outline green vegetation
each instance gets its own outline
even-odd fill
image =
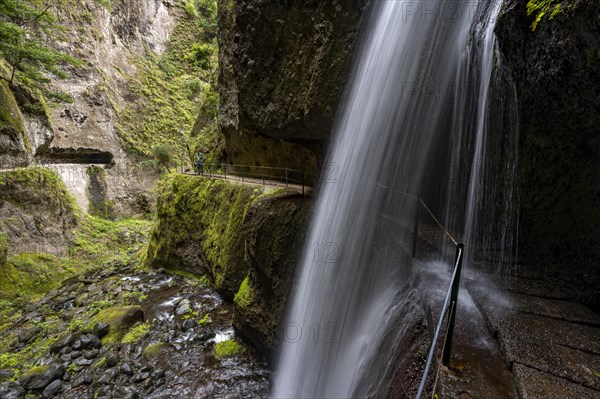
[[[252,300],[252,290],[249,281],[249,277],[246,277],[241,284],[239,289],[234,298],[234,302],[236,306],[243,309],[247,307],[251,304]]]
[[[212,323],[212,320],[209,314],[205,314],[198,322],[199,325],[208,325]]]
[[[550,20],[565,10],[576,6],[579,1],[575,0],[529,0],[527,4],[527,15],[529,16],[533,15],[535,18],[530,28],[535,31],[540,21],[546,16]]]
[[[159,145],[153,149],[154,157],[156,161],[157,167],[160,166],[164,167],[166,172],[169,173],[172,171],[170,169],[173,165],[175,160],[175,156],[173,147],[169,144],[163,144]]]
[[[80,263],[84,265],[85,269],[96,267],[135,265],[140,261],[139,251],[143,246],[143,242],[151,227],[151,222],[141,219],[127,219],[112,221],[86,214],[81,220],[79,228],[73,232],[73,241],[69,249],[71,257],[78,258]]]
[[[8,252],[8,237],[6,233],[0,231],[0,268],[5,267],[7,264]]]
[[[228,340],[217,343],[214,347],[214,356],[219,359],[235,356],[244,352],[245,348],[235,340]]]
[[[218,105],[219,99],[217,87],[218,67],[218,54],[216,38],[216,0],[188,0],[182,3],[186,16],[179,20],[170,38],[166,51],[159,57],[148,51],[144,57],[139,57],[129,60],[137,66],[138,72],[136,76],[124,76],[128,81],[132,92],[141,98],[123,109],[118,111],[118,132],[129,151],[145,156],[154,155],[160,166],[169,169],[173,163],[191,167],[193,154],[196,148],[203,148],[207,154],[207,161],[222,161],[224,148],[223,139],[218,128]],[[167,163],[163,161],[165,154],[169,154]]]
[[[63,252],[55,254],[10,251],[10,236],[4,233],[0,233],[0,325],[20,317],[20,310],[24,304],[37,300],[71,276],[96,268],[138,266],[141,260],[142,249],[152,223],[146,220],[129,219],[112,221],[89,215],[82,216],[73,199],[58,176],[49,169],[39,168],[27,168],[0,174],[0,199],[34,217],[38,228],[60,225],[63,229],[62,233],[64,237]],[[95,301],[89,308],[89,312],[97,312],[113,303],[108,301]],[[0,229],[8,230],[11,221],[0,219]],[[136,299],[142,300],[141,296]]]
[[[212,180],[183,175],[168,175],[158,183],[157,221],[151,234],[146,265],[150,267],[163,267],[169,270],[192,270],[199,275],[207,275],[213,280],[216,287],[235,293],[248,271],[244,268],[245,245],[244,244],[243,223],[246,212],[261,192],[254,193],[254,188],[217,180]],[[187,246],[198,247],[206,257],[206,262],[191,264],[180,257],[181,249]]]
[[[68,259],[60,258],[50,254],[36,253],[22,253],[8,258],[8,263],[0,271],[0,299],[25,299],[28,301],[34,301],[40,299],[45,293],[59,285],[62,280],[73,275],[76,269]]]
[[[12,132],[13,135],[17,135],[23,138],[23,141],[26,138],[23,122],[20,111],[14,96],[10,90],[7,83],[0,80],[0,129],[8,132]]]
[[[100,360],[95,363],[93,367],[96,368],[104,368],[106,365],[106,357],[102,357]]]
[[[197,285],[208,287],[212,287],[213,285],[209,278],[206,275],[198,276],[192,273],[181,270],[171,269],[166,269],[166,272],[171,275],[179,276],[185,278],[190,285],[195,286],[199,286]]]
[[[45,353],[57,338],[53,335],[57,333],[58,324],[55,319],[45,322],[43,334],[37,334],[36,338],[16,352],[8,349],[15,346],[18,339],[16,333],[12,333],[5,336],[0,341],[0,369],[4,369],[23,370],[31,368],[36,358],[41,353]]]
[[[143,311],[140,306],[136,305],[125,306],[123,305],[119,305],[101,310],[91,321],[91,325],[93,326],[100,322],[104,322],[110,326],[109,332],[102,340],[103,343],[114,343],[123,339],[131,330],[135,323],[142,320],[143,316]],[[137,334],[141,333],[144,327],[129,337],[129,339],[134,339]]]
[[[49,169],[38,167],[31,168],[19,169],[9,172],[0,173],[0,200],[6,201],[15,205],[26,211],[40,212],[41,214],[60,215],[64,215],[65,223],[66,227],[75,227],[79,213],[74,199],[68,192],[64,184],[58,175]]]
[[[123,343],[130,343],[134,344],[138,342],[147,335],[150,329],[150,324],[146,322],[139,325],[133,328],[125,335],[121,341]]]
[[[26,85],[43,84],[50,82],[47,76],[48,72],[58,78],[66,78],[67,74],[61,66],[70,65],[81,66],[82,62],[67,54],[50,48],[47,44],[57,32],[61,31],[61,27],[56,24],[56,19],[52,13],[51,6],[40,0],[5,0],[0,3],[0,54],[8,65],[8,74],[0,73],[0,78],[8,82],[12,85],[18,75],[20,82]]]

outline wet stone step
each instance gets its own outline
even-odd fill
[[[576,323],[588,325],[596,327],[600,327],[600,316],[582,304],[556,299],[551,299],[535,296],[509,292],[505,290],[479,286],[470,285],[469,290],[480,306],[487,307],[499,307],[520,312]]]
[[[498,337],[503,351],[509,362],[516,364],[522,364],[547,373],[556,377],[566,379],[583,385],[591,389],[600,390],[600,379],[596,373],[600,368],[600,329],[585,325],[571,323],[549,318],[512,311],[496,307],[485,309],[486,318],[492,330]]]
[[[554,375],[537,370],[521,364],[515,364],[513,368],[517,387],[521,399],[563,399],[567,398],[582,399],[598,399],[600,396],[600,391],[593,390],[572,382],[566,379],[558,378]]]

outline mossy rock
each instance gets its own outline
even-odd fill
[[[213,353],[216,358],[219,359],[231,357],[241,354],[245,351],[245,347],[236,341],[234,340],[226,340],[216,344],[214,347]]]
[[[245,245],[242,231],[247,210],[262,193],[262,188],[255,192],[256,188],[227,182],[184,175],[169,175],[159,183],[157,207],[157,220],[150,238],[146,261],[147,266],[189,272],[198,276],[207,275],[214,281],[213,285],[232,300],[247,272],[244,261]]]
[[[234,298],[234,303],[237,307],[242,309],[247,307],[251,304],[253,296],[251,285],[250,287],[249,277],[246,277],[241,284],[239,289]]]
[[[138,325],[131,329],[122,339],[121,343],[127,343],[136,344],[147,335],[150,329],[150,323],[146,322]]]
[[[4,81],[0,81],[0,136],[5,136],[9,139],[0,140],[0,154],[25,152],[25,130],[22,116],[14,96],[8,85]]]
[[[147,360],[153,360],[158,358],[162,351],[167,345],[167,344],[163,342],[159,342],[150,345],[145,348],[143,353],[143,357]]]
[[[94,326],[99,322],[103,322],[109,325],[109,331],[107,335],[102,338],[103,343],[114,343],[119,341],[124,338],[136,323],[143,321],[144,314],[142,308],[138,305],[132,305],[130,306],[114,306],[101,310],[92,320],[91,324]]]
[[[19,378],[19,384],[26,389],[33,390],[37,390],[42,389],[55,379],[61,378],[64,373],[64,367],[52,365],[40,365],[30,369]]]

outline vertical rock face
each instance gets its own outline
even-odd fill
[[[513,0],[506,3],[496,29],[500,47],[517,88],[519,105],[520,138],[519,153],[521,209],[520,257],[526,259],[552,259],[582,265],[600,257],[600,184],[600,97],[600,2],[589,0],[570,2],[554,12],[557,2],[551,3],[551,8],[533,28],[538,12],[527,15],[527,0]]]
[[[107,196],[115,205],[115,212],[123,216],[141,212],[137,203],[156,179],[150,168],[141,168],[137,158],[131,155],[119,130],[121,118],[131,104],[139,105],[140,113],[144,112],[144,101],[132,83],[138,79],[145,62],[159,57],[164,53],[179,21],[186,17],[183,8],[175,1],[145,0],[102,2],[95,0],[85,0],[77,2],[54,3],[51,10],[60,25],[66,28],[65,34],[51,45],[57,49],[73,55],[84,62],[84,67],[70,69],[68,79],[52,79],[48,89],[69,95],[69,101],[45,102],[17,84],[10,88],[4,83],[0,83],[0,99],[2,111],[0,115],[0,162],[6,167],[26,165],[34,160],[51,163],[86,164],[111,164],[106,169]],[[86,166],[71,166],[69,172],[60,174],[62,178],[76,174],[84,179],[64,179],[81,206],[89,202],[80,195],[89,183],[85,172]],[[68,168],[53,167],[60,173]]]
[[[227,141],[229,158],[237,164],[279,166],[315,171],[320,156],[326,148],[337,107],[350,71],[352,55],[361,19],[367,0],[304,1],[300,2],[256,0],[219,0],[219,20],[221,119],[221,127]]]
[[[6,82],[0,81],[0,165],[1,169],[5,163],[20,163],[25,161],[27,149],[25,139],[25,129],[22,115],[14,97]]]

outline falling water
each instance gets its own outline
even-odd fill
[[[477,180],[482,176],[478,169],[467,173],[463,164],[452,165],[453,160],[468,153],[470,162],[485,153],[485,142],[478,138],[478,131],[485,133],[485,120],[487,95],[494,54],[492,27],[501,1],[491,0],[489,4],[453,1],[388,1],[374,2],[364,29],[366,33],[356,57],[357,61],[340,111],[328,157],[328,168],[320,184],[315,210],[286,322],[282,331],[273,398],[337,398],[385,396],[393,363],[399,350],[412,310],[409,285],[410,259],[406,254],[411,232],[405,227],[414,217],[416,202],[409,194],[418,194],[432,199],[442,209],[445,203],[444,197],[460,192],[463,198],[475,198],[478,185],[458,179],[460,187],[446,183],[457,176],[468,175]]]

